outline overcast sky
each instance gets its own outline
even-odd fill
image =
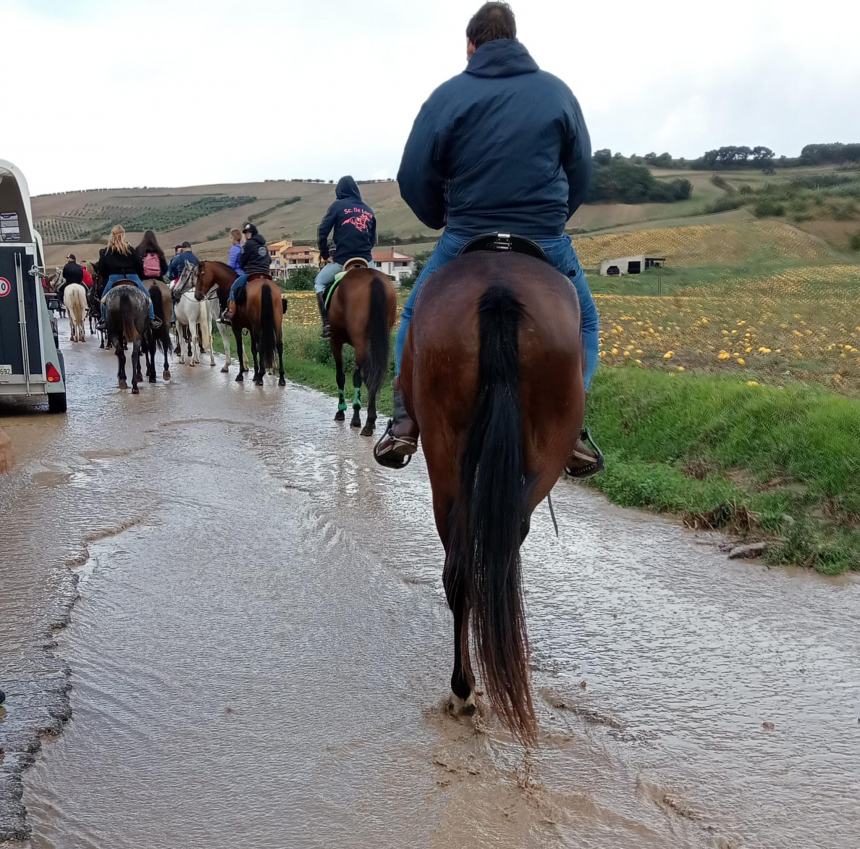
[[[416,111],[435,86],[464,69],[465,27],[479,0],[234,0],[126,2],[111,0],[0,0],[0,58],[3,82],[0,157],[15,162],[28,177],[33,194],[79,188],[188,185],[289,177],[336,178],[348,172],[359,178],[393,177]],[[725,0],[706,3],[693,0],[582,2],[578,0],[520,0],[512,3],[518,22],[518,35],[540,66],[565,80],[580,100],[595,147],[642,154],[652,150],[690,157],[724,144],[767,144],[779,154],[794,155],[808,142],[860,141],[860,3],[843,0]]]

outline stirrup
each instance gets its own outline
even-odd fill
[[[593,450],[595,456],[593,460],[573,469],[569,465],[565,465],[564,471],[568,476],[578,479],[586,479],[604,470],[605,466],[604,455],[592,438],[588,430],[584,428],[581,432],[579,439]],[[581,454],[576,456],[581,458]]]
[[[417,450],[417,439],[412,437],[398,437],[393,434],[394,419],[390,419],[383,434],[374,447],[373,452],[375,460],[385,468],[402,469],[410,463],[413,455]],[[391,443],[384,451],[380,451],[380,447],[385,439],[390,439]],[[395,452],[399,448],[404,450],[400,452]]]

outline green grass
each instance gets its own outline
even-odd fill
[[[768,556],[772,562],[803,564],[829,574],[860,568],[860,402],[800,384],[784,388],[752,387],[731,378],[663,374],[631,368],[612,368],[599,371],[589,400],[588,419],[607,457],[607,471],[593,481],[615,503],[681,514],[690,525],[728,528],[774,539]]]
[[[603,368],[598,372],[589,400],[588,423],[607,457],[607,470],[591,483],[617,504],[677,514],[693,527],[723,528],[756,539],[768,538],[772,543],[766,558],[774,564],[800,564],[831,575],[860,567],[860,402],[802,384],[786,388],[750,387],[735,378],[667,374],[631,368]],[[327,344],[319,339],[317,327],[285,326],[285,367],[289,378],[336,397],[334,367]],[[379,402],[380,413],[391,414],[391,389],[387,383]],[[347,354],[348,375],[352,367],[351,352]]]

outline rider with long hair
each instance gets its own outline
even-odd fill
[[[141,258],[126,240],[124,227],[115,224],[111,231],[107,246],[100,250],[98,264],[100,276],[107,281],[102,294],[101,317],[98,329],[104,329],[106,318],[106,306],[103,299],[114,285],[121,280],[131,281],[145,294],[149,305],[149,319],[154,328],[160,327],[161,322],[155,318],[153,305],[148,292],[141,279],[144,272]]]
[[[148,280],[162,280],[167,271],[168,265],[165,255],[158,242],[154,231],[150,229],[145,231],[141,241],[137,247],[136,251],[141,260],[143,271],[143,279]]]

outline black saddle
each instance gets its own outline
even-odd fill
[[[495,233],[486,233],[473,238],[461,249],[460,255],[477,251],[508,252],[523,254],[546,262],[550,261],[543,249],[535,242],[527,238],[513,234]]]

